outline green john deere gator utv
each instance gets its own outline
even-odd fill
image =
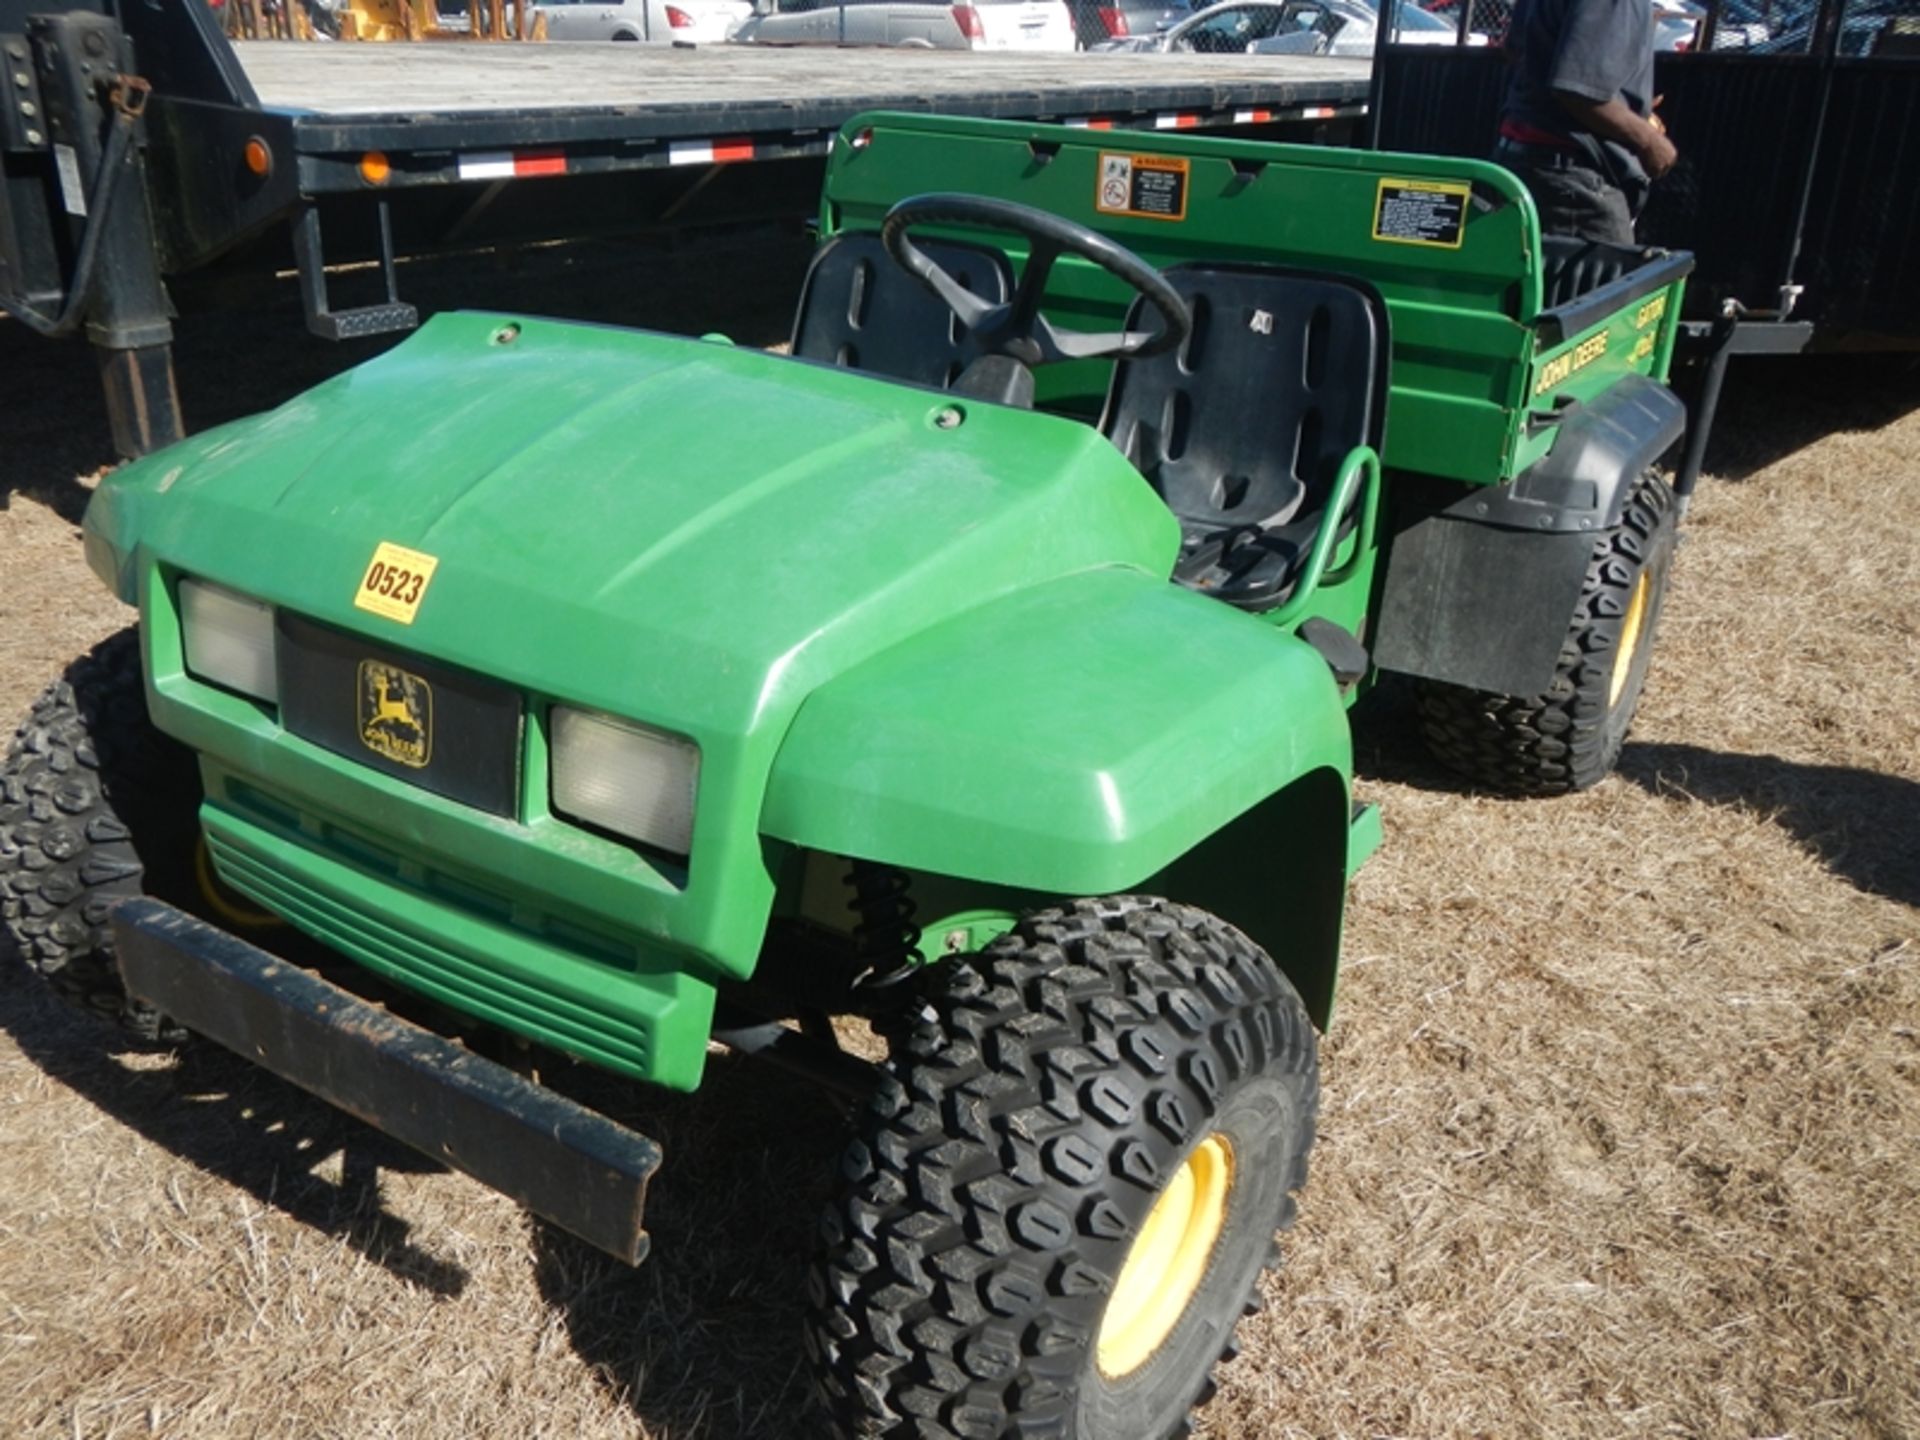
[[[111,476],[86,515],[88,559],[141,621],[76,664],[23,725],[0,783],[0,871],[11,942],[57,989],[159,1041],[196,1031],[239,1051],[632,1262],[640,1257],[650,1141],[255,944],[328,946],[327,974],[363,974],[460,1016],[464,1037],[502,1034],[644,1082],[694,1088],[714,1040],[769,1057],[858,1098],[814,1273],[808,1341],[826,1408],[848,1434],[1142,1440],[1185,1427],[1305,1181],[1348,877],[1379,837],[1373,813],[1352,803],[1348,708],[1382,668],[1420,678],[1424,722],[1439,756],[1485,785],[1538,793],[1590,785],[1612,766],[1642,684],[1674,539],[1676,504],[1651,467],[1683,428],[1667,376],[1687,256],[1542,243],[1531,201],[1508,173],[1478,162],[1032,125],[869,115],[837,137],[791,355],[519,316],[444,314],[394,350],[267,414],[200,435]],[[879,1066],[839,1052],[827,1016],[864,1013],[891,1049]]]

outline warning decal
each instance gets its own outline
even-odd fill
[[[76,151],[73,146],[57,143],[53,146],[64,209],[68,214],[77,217],[86,217],[88,213],[85,188]]]
[[[1470,185],[1455,182],[1385,178],[1379,180],[1372,238],[1381,241],[1456,249],[1462,244],[1467,204],[1471,193]]]
[[[1176,221],[1185,219],[1189,176],[1189,161],[1184,158],[1109,152],[1101,152],[1095,207],[1100,213]]]

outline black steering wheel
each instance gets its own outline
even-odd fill
[[[1003,355],[1029,366],[1098,357],[1146,357],[1178,347],[1192,329],[1191,309],[1160,271],[1129,250],[1088,227],[1024,204],[966,194],[933,193],[906,198],[890,208],[881,225],[881,240],[889,256],[944,302],[987,354]],[[1159,330],[1090,333],[1057,329],[1038,309],[1054,262],[1064,252],[1084,258],[1126,283],[1159,314]],[[1014,295],[996,305],[971,292],[911,242],[909,231],[917,225],[937,225],[1009,231],[1027,240],[1030,251]]]

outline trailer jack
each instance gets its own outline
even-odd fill
[[[152,217],[146,195],[143,118],[151,86],[134,71],[135,53],[117,22],[105,15],[74,11],[29,16],[23,33],[4,36],[7,93],[16,97],[0,130],[0,146],[44,158],[44,187],[14,187],[0,201],[0,309],[43,336],[85,335],[97,352],[116,449],[123,455],[139,456],[179,439],[184,432],[173,374],[171,311],[158,269]]]

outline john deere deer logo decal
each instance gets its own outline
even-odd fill
[[[358,666],[358,706],[359,734],[363,744],[380,756],[415,769],[426,766],[432,753],[432,694],[429,683],[393,665],[367,660]]]

